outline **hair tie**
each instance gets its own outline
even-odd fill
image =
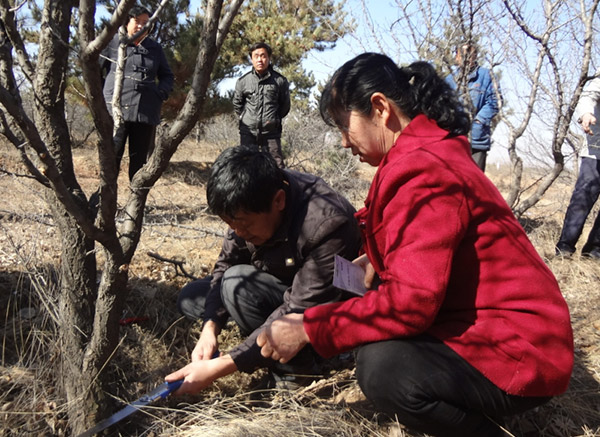
[[[412,86],[414,85],[415,81],[415,77],[413,74],[408,81],[408,83]]]

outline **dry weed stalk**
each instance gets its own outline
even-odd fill
[[[56,375],[53,365],[57,355],[61,353],[56,330],[58,313],[56,296],[57,274],[53,267],[40,261],[37,245],[27,246],[16,242],[6,226],[1,226],[5,239],[10,245],[3,250],[12,249],[16,263],[15,268],[20,267],[20,273],[16,274],[15,288],[1,299],[5,308],[3,316],[5,322],[2,331],[2,344],[0,374],[0,408],[3,425],[0,431],[3,435],[17,435],[21,432],[44,434],[50,432],[54,435],[63,435],[67,424],[65,418],[66,406],[62,400],[64,396],[55,388],[60,386],[60,375]]]
[[[360,437],[364,436],[385,437],[390,436],[388,427],[381,427],[375,422],[366,419],[347,407],[333,406],[324,400],[314,396],[310,400],[306,393],[301,399],[289,393],[275,391],[273,402],[269,404],[262,402],[255,405],[247,399],[248,394],[241,394],[228,398],[191,405],[185,408],[186,419],[174,429],[165,430],[160,435],[168,435],[180,437],[203,436],[242,437],[319,436]],[[396,436],[405,436],[403,432]]]

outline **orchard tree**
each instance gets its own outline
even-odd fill
[[[58,328],[61,351],[57,372],[67,405],[69,422],[76,435],[111,412],[111,399],[106,394],[106,364],[119,343],[119,321],[127,295],[128,268],[140,239],[144,210],[149,192],[164,171],[178,146],[194,127],[206,109],[217,82],[233,72],[243,55],[228,49],[229,55],[221,56],[234,20],[241,11],[243,0],[203,0],[201,13],[193,14],[178,9],[190,7],[188,0],[148,2],[154,12],[150,21],[157,24],[156,37],[173,53],[172,62],[181,74],[176,79],[185,93],[180,93],[178,105],[171,107],[171,122],[159,126],[154,149],[146,164],[131,179],[127,199],[117,199],[117,169],[113,133],[118,120],[118,103],[115,121],[107,109],[102,90],[102,80],[98,66],[100,54],[125,22],[129,11],[137,0],[113,2],[74,1],[15,2],[0,0],[0,133],[18,149],[23,164],[40,184],[61,237],[60,283],[54,320]],[[301,60],[306,50],[327,48],[337,39],[333,33],[323,37],[324,28],[335,24],[341,33],[345,26],[329,19],[340,16],[332,2],[312,0],[296,1],[297,11],[292,9],[292,2],[266,2],[265,20],[270,22],[270,13],[286,16],[288,21],[277,22],[280,35],[288,25],[295,38],[284,38],[279,46],[276,38],[268,39],[288,65]],[[84,193],[74,171],[72,149],[75,144],[67,116],[66,87],[77,84],[71,97],[86,103],[94,126],[100,180],[94,193]],[[300,48],[285,48],[300,38],[299,34],[308,41]],[[243,13],[251,16],[259,3],[250,2]],[[239,42],[240,25],[236,25],[235,40]],[[182,13],[188,17],[180,27]],[[291,17],[302,23],[293,23]]]
[[[566,1],[556,2],[545,0],[541,3],[543,14],[525,11],[520,3],[504,0],[503,5],[509,17],[507,32],[501,37],[506,38],[504,50],[507,63],[511,64],[529,87],[526,100],[520,100],[513,106],[519,118],[503,115],[502,120],[507,128],[507,146],[512,166],[511,189],[507,200],[517,215],[521,215],[538,202],[564,169],[565,159],[561,148],[576,134],[571,133],[573,116],[583,88],[595,73],[591,69],[592,54],[597,53],[594,30],[599,0],[575,2]],[[541,129],[544,133],[534,140],[542,141],[542,149],[534,142],[530,155],[544,153],[552,159],[552,164],[528,195],[523,195],[522,185],[523,171],[523,161],[517,148],[518,141],[523,139],[527,129]]]
[[[108,414],[112,401],[104,394],[105,382],[103,369],[119,341],[119,320],[127,294],[128,267],[140,238],[144,208],[149,191],[164,171],[177,147],[197,122],[203,107],[213,67],[234,18],[244,0],[230,0],[225,7],[223,0],[209,0],[204,4],[202,29],[198,36],[194,70],[190,80],[190,89],[180,111],[168,126],[160,126],[155,148],[147,163],[132,179],[128,198],[123,201],[123,221],[117,224],[117,169],[113,141],[113,121],[104,101],[98,61],[100,53],[123,24],[135,0],[122,0],[115,8],[106,24],[97,30],[97,3],[89,0],[73,1],[45,0],[39,11],[39,25],[34,31],[26,26],[28,18],[35,21],[27,4],[0,0],[0,131],[20,152],[23,163],[40,184],[62,239],[60,286],[56,318],[62,351],[57,375],[62,375],[61,387],[67,400],[69,421],[73,431],[77,434]],[[85,97],[96,129],[99,170],[99,202],[97,212],[79,185],[73,166],[71,137],[65,115],[65,90],[73,56],[78,60],[84,86]],[[25,94],[33,96],[31,111],[25,111]],[[35,49],[31,50],[30,35],[35,35]],[[101,266],[95,257],[99,251],[103,260]],[[99,284],[96,280],[97,269],[101,271]]]
[[[413,2],[395,1],[398,15],[383,23],[372,21],[366,2],[362,0],[364,19],[370,36],[357,41],[361,48],[381,50],[401,62],[411,62],[417,59],[427,59],[434,63],[442,74],[448,74],[454,63],[454,53],[458,44],[474,41],[480,50],[480,63],[496,71],[503,97],[492,148],[505,148],[511,167],[511,182],[506,198],[516,215],[522,215],[539,201],[564,169],[567,156],[562,152],[565,145],[568,155],[579,149],[582,136],[572,120],[583,87],[596,74],[592,59],[599,54],[594,28],[598,25],[598,0],[541,0],[526,2],[510,0],[447,0],[443,2],[420,0]],[[525,180],[536,179],[533,184],[524,184]],[[524,178],[526,171],[532,172],[531,177]]]

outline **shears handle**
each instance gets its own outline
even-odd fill
[[[165,382],[165,390],[162,391],[160,397],[164,399],[167,396],[171,393],[177,390],[181,386],[184,381],[184,379],[174,381],[170,382]]]

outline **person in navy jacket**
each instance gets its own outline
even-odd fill
[[[472,116],[471,135],[471,149],[472,157],[480,168],[485,171],[487,154],[491,147],[491,124],[494,117],[498,112],[501,99],[499,84],[494,79],[490,70],[479,66],[477,60],[477,48],[471,44],[464,44],[457,49],[456,56],[457,70],[447,78],[448,83],[456,90]]]

